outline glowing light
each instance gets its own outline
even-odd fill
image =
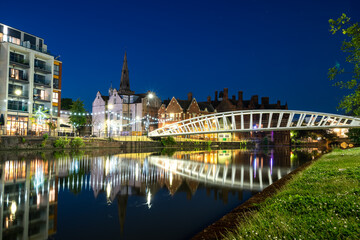
[[[17,210],[16,202],[14,201],[12,201],[10,209],[11,213],[11,214],[15,215],[15,214]]]
[[[19,96],[23,93],[22,92],[20,89],[16,89],[15,92],[16,95]]]
[[[151,194],[150,189],[147,194],[147,202],[146,202],[148,206],[149,210],[151,207]]]
[[[149,93],[148,95],[149,99],[152,99],[154,97],[153,93]]]
[[[111,187],[110,183],[108,183],[106,188],[107,198],[110,198],[111,192]]]

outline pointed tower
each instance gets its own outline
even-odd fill
[[[129,73],[127,62],[127,56],[125,51],[123,66],[122,70],[120,86],[119,93],[122,94],[133,94],[134,92],[130,90]]]

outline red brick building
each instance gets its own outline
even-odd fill
[[[194,99],[191,92],[189,92],[187,100],[181,100],[174,97],[170,100],[164,100],[158,111],[159,125],[158,123],[159,128],[169,124],[187,119],[207,114],[215,112],[211,103],[206,102],[202,102],[198,103],[195,98]]]
[[[242,91],[238,91],[238,98],[234,94],[230,99],[228,93],[228,88],[224,88],[224,90],[219,93],[215,90],[215,98],[213,101],[209,95],[206,102],[197,102],[195,98],[193,98],[192,93],[188,93],[188,100],[183,100],[177,99],[174,97],[170,100],[165,100],[158,111],[159,122],[158,127],[160,128],[168,124],[184,120],[195,117],[218,112],[223,112],[243,110],[266,109],[288,109],[287,104],[282,105],[279,100],[275,103],[271,104],[269,98],[270,97],[262,97],[260,103],[258,95],[254,95],[248,100],[244,100]],[[196,136],[201,138],[214,140],[214,137],[220,139],[228,141],[232,139],[236,140],[247,139],[262,139],[266,137],[269,141],[279,144],[284,143],[288,143],[290,140],[289,132],[253,132],[249,133],[225,133]]]

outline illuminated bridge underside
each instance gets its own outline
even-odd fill
[[[287,168],[271,167],[246,166],[211,164],[207,164],[199,162],[178,160],[159,156],[150,156],[148,159],[150,164],[153,165],[170,173],[207,184],[225,187],[252,190],[261,190],[272,184],[274,182],[291,172],[291,169]]]
[[[277,131],[300,130],[311,130],[337,128],[349,128],[360,127],[360,118],[356,118],[347,116],[314,112],[283,110],[247,110],[243,111],[238,111],[219,113],[197,117],[167,125],[149,133],[149,137],[177,136],[182,135],[207,134],[229,132],[242,132],[265,131]]]

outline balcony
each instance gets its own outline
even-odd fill
[[[50,97],[42,97],[36,94],[33,95],[33,100],[36,101],[50,102],[51,101]]]
[[[22,91],[21,95],[19,95],[19,96],[14,93],[16,92],[10,92],[10,90],[8,94],[10,98],[11,97],[16,98],[18,97],[20,98],[24,98],[28,99],[29,97],[29,92],[27,91]]]
[[[35,71],[36,71],[46,74],[51,74],[52,72],[51,66],[49,66],[43,63],[40,63],[35,60],[35,64],[34,67]]]
[[[24,83],[29,83],[28,80],[28,76],[25,74],[21,74],[15,75],[10,73],[9,76],[9,80],[14,81],[18,81]]]
[[[8,102],[8,110],[19,111],[24,112],[28,112],[28,106],[27,102],[18,101],[14,101],[10,100]]]
[[[8,35],[6,39],[0,39],[1,42],[8,42],[12,44],[20,46],[37,51],[43,53],[47,54],[52,56],[52,54],[46,49],[42,47],[40,47],[32,44],[31,45],[29,41],[20,41],[20,39],[18,39],[18,41],[13,42],[9,36]]]
[[[34,74],[34,84],[37,85],[48,87],[51,87],[51,81],[45,78],[45,76]]]
[[[29,61],[26,59],[21,58],[17,56],[13,57],[10,57],[10,65],[13,65],[24,68],[28,68],[30,67],[29,65]]]

